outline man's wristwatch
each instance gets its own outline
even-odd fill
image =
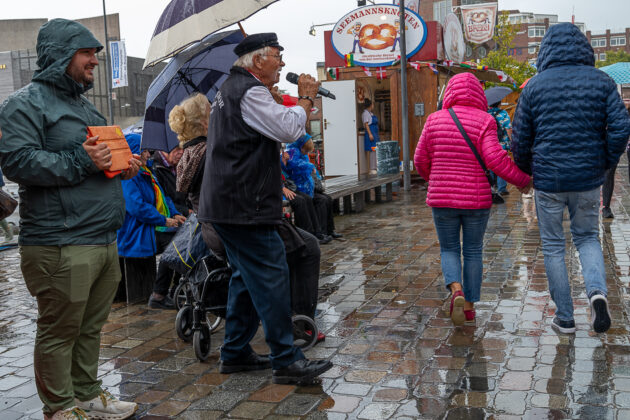
[[[314,99],[310,96],[299,96],[298,99],[299,100],[303,99],[308,100],[310,101],[312,106],[314,105]]]

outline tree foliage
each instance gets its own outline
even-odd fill
[[[520,29],[520,25],[512,25],[509,21],[508,12],[503,12],[499,15],[493,38],[496,44],[495,50],[489,52],[486,58],[482,59],[482,64],[502,71],[511,77],[516,81],[518,87],[527,79],[536,74],[536,69],[527,62],[518,61],[513,55],[510,55],[510,51],[513,47],[513,42],[516,35]]]
[[[620,62],[630,62],[630,55],[623,50],[619,50],[615,51],[606,51],[606,60],[600,61],[596,61],[595,66],[599,68],[610,65]]]

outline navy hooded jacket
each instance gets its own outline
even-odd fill
[[[568,23],[561,23],[551,27],[542,41],[537,63],[539,73],[528,82],[520,97],[513,123],[513,138],[511,148],[516,164],[525,172],[533,175],[534,188],[546,192],[588,191],[599,187],[603,182],[606,169],[616,165],[626,146],[630,132],[630,118],[617,91],[615,82],[607,75],[594,67],[594,53],[587,39],[576,26]]]

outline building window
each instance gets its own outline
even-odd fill
[[[544,37],[545,33],[545,27],[539,26],[532,26],[528,28],[528,37],[532,38],[537,37]]]
[[[536,54],[540,45],[540,43],[528,43],[528,53],[531,54]]]
[[[594,48],[602,47],[606,47],[606,38],[593,38],[595,39],[591,39],[591,46]]]
[[[452,0],[444,0],[433,3],[433,19],[438,22],[442,23],[446,17],[448,13],[452,12]]]
[[[601,61],[605,61],[606,59],[606,53],[600,53],[599,56],[599,60]]]
[[[625,46],[626,44],[626,37],[624,36],[615,36],[610,38],[610,45],[613,46]]]

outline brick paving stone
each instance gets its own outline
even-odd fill
[[[387,375],[387,371],[375,371],[357,370],[353,370],[345,375],[345,380],[351,382],[376,383],[383,379]]]
[[[159,416],[159,415],[168,416],[172,417],[178,415],[187,408],[190,404],[189,402],[175,401],[171,400],[162,403],[155,407],[149,410],[149,414]]]
[[[249,398],[250,400],[254,401],[269,402],[278,403],[284,399],[292,392],[297,388],[292,385],[271,384],[253,393]]]
[[[408,390],[404,389],[392,388],[387,389],[380,389],[373,394],[372,401],[377,402],[397,402],[407,398],[408,394]]]
[[[250,401],[245,401],[240,404],[229,413],[229,416],[237,418],[250,419],[263,419],[267,415],[275,408],[275,404]]]
[[[278,406],[275,411],[276,414],[297,416],[302,416],[308,413],[321,403],[321,398],[313,395],[298,395],[294,394],[282,401]]]
[[[362,399],[358,397],[347,396],[343,395],[332,395],[322,402],[318,409],[329,412],[350,413],[354,411],[359,405]]]
[[[141,404],[151,404],[159,402],[163,400],[171,394],[170,392],[150,390],[143,394],[138,396],[134,401]]]
[[[366,406],[361,412],[358,417],[360,419],[378,420],[391,418],[394,413],[395,413],[399,406],[398,404],[388,403],[373,403]]]

